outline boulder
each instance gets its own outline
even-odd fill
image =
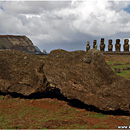
[[[32,55],[30,55],[24,52],[12,50],[3,50],[1,51],[0,52],[0,92],[8,94],[9,93],[15,93],[20,94],[24,96],[28,96],[35,93],[45,92],[46,90],[47,85],[47,81],[43,71],[41,67],[45,64],[43,62],[38,56]]]
[[[130,113],[130,81],[129,79],[125,79],[121,77],[116,75],[112,70],[106,63],[100,51],[96,49],[89,50],[87,53],[83,51],[79,51],[69,52],[62,50],[58,49],[60,50],[55,50],[50,53],[47,58],[45,62],[45,64],[43,68],[45,74],[48,82],[49,82],[49,87],[52,89],[58,90],[62,95],[68,99],[75,99],[80,101],[84,103],[85,104],[93,106],[100,109],[100,110],[107,111],[114,111],[119,109],[125,111],[129,111]]]
[[[28,54],[24,52],[17,51],[11,50],[0,51],[0,93],[7,94],[11,94],[15,93],[16,94],[23,95],[24,97],[29,96],[33,96],[36,94],[41,94],[44,98],[44,95],[48,94],[57,94],[71,100],[75,100],[83,102],[83,103],[97,108],[104,111],[114,111],[119,109],[125,111],[130,112],[130,80],[121,77],[116,75],[112,70],[106,63],[100,51],[96,49],[92,49],[87,52],[81,51],[68,52],[64,50],[55,50],[50,53],[45,59],[42,59],[37,56]]]

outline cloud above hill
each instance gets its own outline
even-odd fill
[[[92,44],[92,40],[96,39],[98,40],[102,37],[107,39],[112,38],[114,39],[119,38],[125,38],[129,37],[130,31],[130,14],[123,9],[126,8],[130,5],[130,2],[108,1],[101,1],[97,0],[93,1],[86,0],[88,1],[72,2],[71,1],[65,2],[52,2],[48,1],[48,2],[43,1],[39,2],[33,1],[20,1],[10,2],[12,1],[4,2],[0,2],[0,34],[12,34],[27,35],[33,42],[36,45],[41,49],[45,49],[48,51],[58,48],[62,48],[68,50],[76,50],[80,49],[84,50],[86,45],[86,41],[89,40]]]

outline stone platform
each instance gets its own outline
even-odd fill
[[[107,51],[106,52],[102,52],[103,55],[130,55],[130,52],[126,52],[122,51],[118,52],[114,51],[111,52]]]

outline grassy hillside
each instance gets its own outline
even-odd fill
[[[107,56],[105,55],[104,57],[107,63],[112,69],[114,71],[115,68],[120,68],[121,72],[122,73],[116,73],[116,74],[121,76],[125,78],[130,78],[130,56],[126,55],[118,56],[120,55],[114,56],[116,55],[111,55]]]

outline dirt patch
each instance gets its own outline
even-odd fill
[[[0,128],[9,129],[9,128],[14,129],[41,129],[41,128],[56,129],[94,129],[96,128],[101,129],[99,128],[108,129],[117,129],[118,126],[125,125],[129,125],[130,123],[130,116],[108,115],[91,111],[91,112],[84,109],[73,107],[68,104],[68,102],[63,101],[55,99],[49,99],[49,98],[33,100],[34,99],[24,99],[14,98],[6,100],[5,100],[3,96],[0,96],[0,104],[1,102],[0,109]]]

